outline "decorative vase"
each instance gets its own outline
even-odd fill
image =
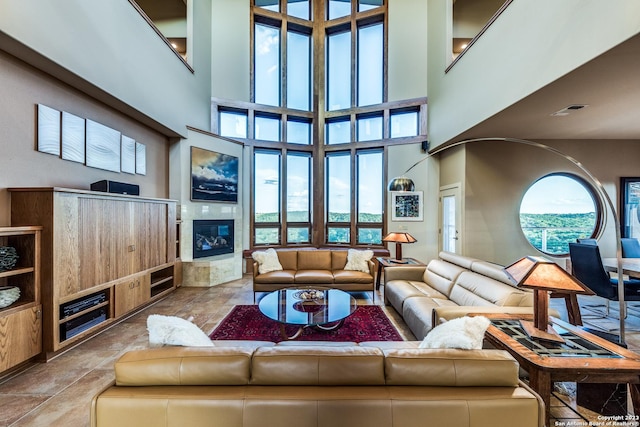
[[[4,286],[0,288],[0,308],[4,308],[9,306],[19,299],[20,295],[20,288],[15,286]]]
[[[0,246],[0,272],[10,270],[15,267],[16,264],[19,257],[14,247],[6,246]]]

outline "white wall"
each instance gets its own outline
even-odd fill
[[[166,128],[166,132],[185,136],[187,124],[207,129],[209,125],[208,109],[204,108],[210,97],[209,61],[194,61],[196,72],[192,73],[147,23],[128,1],[100,1],[70,0],[50,2],[35,0],[22,0],[18,2],[3,2],[0,18],[0,49],[6,49],[27,62],[33,62],[75,86],[92,92],[118,108],[131,109]],[[197,1],[193,15],[198,17],[198,25],[194,27],[194,37],[208,45],[210,37],[210,1]]]
[[[388,63],[389,101],[395,101],[427,96],[427,3],[423,0],[390,0],[388,8],[388,24],[389,28],[388,45]]]
[[[212,62],[211,79],[212,84],[211,95],[217,98],[250,102],[250,12],[248,0],[212,0],[212,16],[211,20],[212,36],[211,58]]]
[[[599,0],[520,0],[512,2],[503,13],[445,75],[447,60],[446,41],[447,37],[446,20],[447,13],[446,0],[430,0],[428,4],[429,44],[428,86],[429,90],[429,134],[432,147],[436,147],[611,48],[640,32],[640,3],[636,0],[619,0],[614,4]]]

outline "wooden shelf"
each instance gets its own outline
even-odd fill
[[[42,224],[43,331],[42,335],[44,358],[50,359],[69,346],[96,334],[107,326],[144,307],[159,295],[165,295],[175,288],[173,271],[176,260],[176,202],[171,200],[52,187],[37,188],[11,188],[11,219],[14,226],[31,223]],[[84,299],[105,291],[105,300],[87,302],[86,307],[81,304]],[[64,318],[64,308],[71,314]],[[72,308],[68,304],[81,303]]]
[[[23,268],[15,268],[11,270],[0,272],[0,278],[7,277],[9,277],[19,275],[33,272],[35,270],[34,267],[25,267]]]
[[[20,290],[20,298],[9,306],[0,308],[0,337],[4,337],[0,341],[0,372],[10,369],[40,354],[42,350],[42,308],[40,300],[40,270],[41,240],[42,226],[23,226],[21,227],[0,227],[0,246],[10,246],[15,248],[19,257],[16,267],[10,270],[0,272],[0,286],[17,286]]]

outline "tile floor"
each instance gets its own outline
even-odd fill
[[[208,334],[235,304],[252,304],[251,277],[247,275],[239,280],[211,288],[181,288],[163,300],[101,333],[95,337],[69,350],[45,364],[35,363],[18,373],[0,378],[0,427],[53,426],[69,426],[80,427],[89,426],[89,407],[91,398],[113,380],[113,362],[126,351],[147,347],[146,318],[149,314],[175,315],[185,318],[194,315],[194,321]],[[589,420],[597,420],[597,414],[577,407],[571,398],[558,393],[552,405],[552,426],[567,425],[589,425]],[[403,337],[408,340],[415,339],[393,308],[384,308],[388,315]],[[640,333],[629,331],[627,339],[630,349],[640,352]],[[360,304],[372,304],[371,295],[367,293],[355,294]],[[377,292],[375,304],[383,305],[382,292]]]

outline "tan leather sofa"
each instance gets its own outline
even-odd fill
[[[443,251],[439,254],[439,258],[432,260],[425,266],[386,267],[384,271],[385,277],[384,293],[385,303],[394,307],[402,317],[417,339],[423,339],[431,329],[442,321],[463,316],[470,313],[498,313],[533,314],[533,296],[531,291],[516,287],[504,272],[501,266],[477,259]],[[550,310],[550,315],[558,316],[557,310]]]
[[[198,426],[217,427],[355,427],[422,427],[426,425],[454,427],[512,427],[515,419],[520,427],[539,427],[543,425],[544,409],[541,399],[518,380],[518,364],[508,353],[498,350],[429,350],[416,348],[417,343],[393,343],[329,344],[316,343],[196,348],[168,347],[128,352],[115,363],[115,383],[97,395],[91,405],[91,427]]]
[[[375,269],[373,260],[368,262],[369,272],[343,270],[347,263],[347,250],[340,250],[307,249],[303,250],[277,250],[278,257],[283,270],[260,274],[257,261],[253,263],[253,287],[254,297],[256,292],[271,292],[279,289],[295,287],[319,286],[334,288],[349,292],[362,291],[372,292],[375,297],[374,287]]]

